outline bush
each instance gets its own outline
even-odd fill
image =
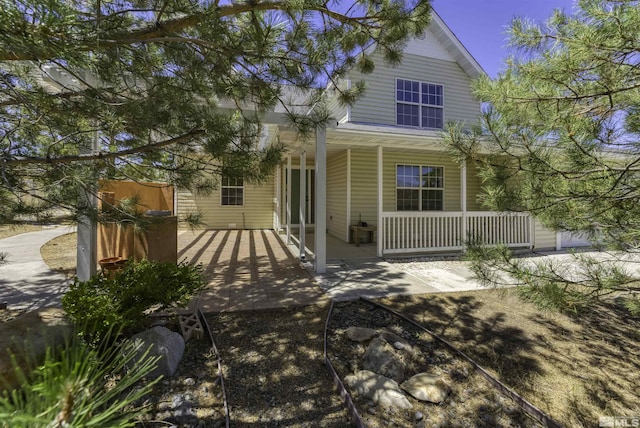
[[[89,333],[94,333],[99,337],[113,327],[129,332],[142,327],[151,310],[186,305],[192,296],[204,288],[201,265],[194,265],[184,262],[177,264],[143,260],[139,262],[129,261],[122,270],[111,277],[100,274],[95,275],[87,281],[75,281],[62,299],[63,308],[76,326],[89,326]]]
[[[32,367],[24,371],[14,362],[14,369],[20,381],[20,387],[12,390],[4,390],[0,396],[0,428],[30,427],[132,427],[147,410],[135,405],[150,392],[154,384],[161,378],[139,384],[139,380],[148,375],[156,366],[158,357],[145,356],[138,360],[135,344],[129,342],[120,347],[113,347],[111,338],[106,332],[106,340],[97,348],[90,346],[78,337],[73,338],[63,347],[48,349],[43,364],[32,362]],[[135,364],[135,370],[125,369],[130,362]]]

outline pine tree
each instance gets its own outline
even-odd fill
[[[543,26],[525,19],[515,19],[510,26],[510,45],[512,52],[502,73],[494,80],[484,77],[475,82],[474,92],[485,104],[481,126],[471,132],[458,125],[451,126],[447,136],[450,147],[460,161],[464,159],[478,166],[485,190],[483,201],[491,210],[528,211],[546,226],[554,230],[571,232],[588,238],[602,248],[617,251],[592,257],[585,254],[575,255],[569,266],[550,262],[532,264],[514,257],[505,249],[472,249],[473,258],[491,260],[475,264],[476,271],[487,282],[513,281],[527,286],[519,289],[527,297],[546,306],[576,310],[598,297],[611,294],[626,296],[629,308],[640,312],[637,298],[640,288],[637,276],[619,261],[634,258],[640,243],[640,2],[627,0],[610,1],[580,0],[573,14],[557,10]]]
[[[210,191],[221,174],[259,182],[280,160],[281,146],[264,147],[258,145],[264,133],[263,117],[278,104],[296,105],[286,113],[290,124],[304,137],[329,118],[321,103],[324,89],[352,67],[371,72],[373,49],[383,52],[389,62],[398,63],[405,40],[424,31],[431,15],[428,0],[370,0],[351,3],[308,0],[254,0],[225,2],[193,0],[91,0],[0,0],[0,200],[0,222],[45,215],[53,208],[63,207],[76,216],[89,214],[90,207],[77,203],[80,193],[94,193],[98,178],[163,180],[194,191]],[[350,104],[363,92],[362,83],[341,92],[341,101]],[[315,105],[312,115],[305,114]]]

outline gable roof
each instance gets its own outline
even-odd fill
[[[432,7],[431,9],[432,17],[429,29],[434,36],[453,57],[466,73],[469,77],[474,78],[487,73],[485,71],[456,36]]]

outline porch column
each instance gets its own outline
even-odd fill
[[[83,214],[79,218],[77,226],[77,248],[76,252],[77,260],[77,278],[81,281],[86,281],[97,272],[97,222],[88,215]],[[98,183],[97,176],[94,175],[95,182],[90,185],[88,189],[81,188],[78,203],[81,206],[90,211],[97,210],[98,202]],[[96,130],[92,136],[91,147],[87,148],[81,148],[81,153],[98,153],[98,133]]]
[[[300,187],[299,220],[299,244],[300,260],[304,261],[306,257],[305,250],[305,239],[306,227],[305,223],[306,221],[305,217],[306,203],[306,152],[301,149],[300,156]]]
[[[318,273],[326,273],[326,175],[326,127],[322,125],[316,129],[315,176],[315,232],[314,236],[315,240],[315,271]]]
[[[350,243],[351,211],[351,151],[350,147],[347,151],[347,159],[346,194],[346,237],[345,242]]]
[[[95,274],[97,270],[97,226],[96,222],[86,215],[82,215],[77,224],[77,276],[79,280],[84,281],[89,280],[91,276]],[[97,199],[96,195],[81,191],[80,201],[87,207],[95,208],[97,204]]]
[[[462,240],[461,245],[466,248],[467,232],[467,167],[466,160],[463,160],[460,170],[461,192],[461,202],[460,200],[462,214],[461,219],[461,238]]]
[[[279,164],[276,169],[275,191],[274,206],[274,230],[279,231],[281,227],[281,181],[282,169]]]
[[[286,175],[287,179],[286,196],[286,239],[287,245],[291,245],[291,211],[292,177],[292,159],[290,154],[287,155],[287,160]]]
[[[377,193],[378,197],[377,206],[377,257],[383,257],[383,245],[384,235],[385,235],[382,215],[383,207],[383,150],[382,146],[377,146]]]

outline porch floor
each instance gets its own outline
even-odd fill
[[[186,260],[193,263],[202,263],[208,286],[200,295],[199,304],[203,312],[239,311],[299,306],[317,303],[326,299],[325,295],[311,276],[291,254],[273,230],[181,230],[178,234],[178,261]]]
[[[307,252],[305,261],[301,263],[299,257],[299,245],[296,231],[292,233],[292,244],[286,245],[286,235],[270,230],[181,230],[178,234],[178,259],[202,264],[208,285],[200,294],[198,303],[204,312],[245,311],[301,306],[324,302],[328,299],[347,300],[363,297],[374,298],[402,294],[421,294],[482,289],[462,262],[414,263],[410,261],[386,260],[376,257],[376,243],[364,243],[357,247],[327,235],[327,259],[326,272],[321,274],[314,272],[314,233],[304,235]]]

